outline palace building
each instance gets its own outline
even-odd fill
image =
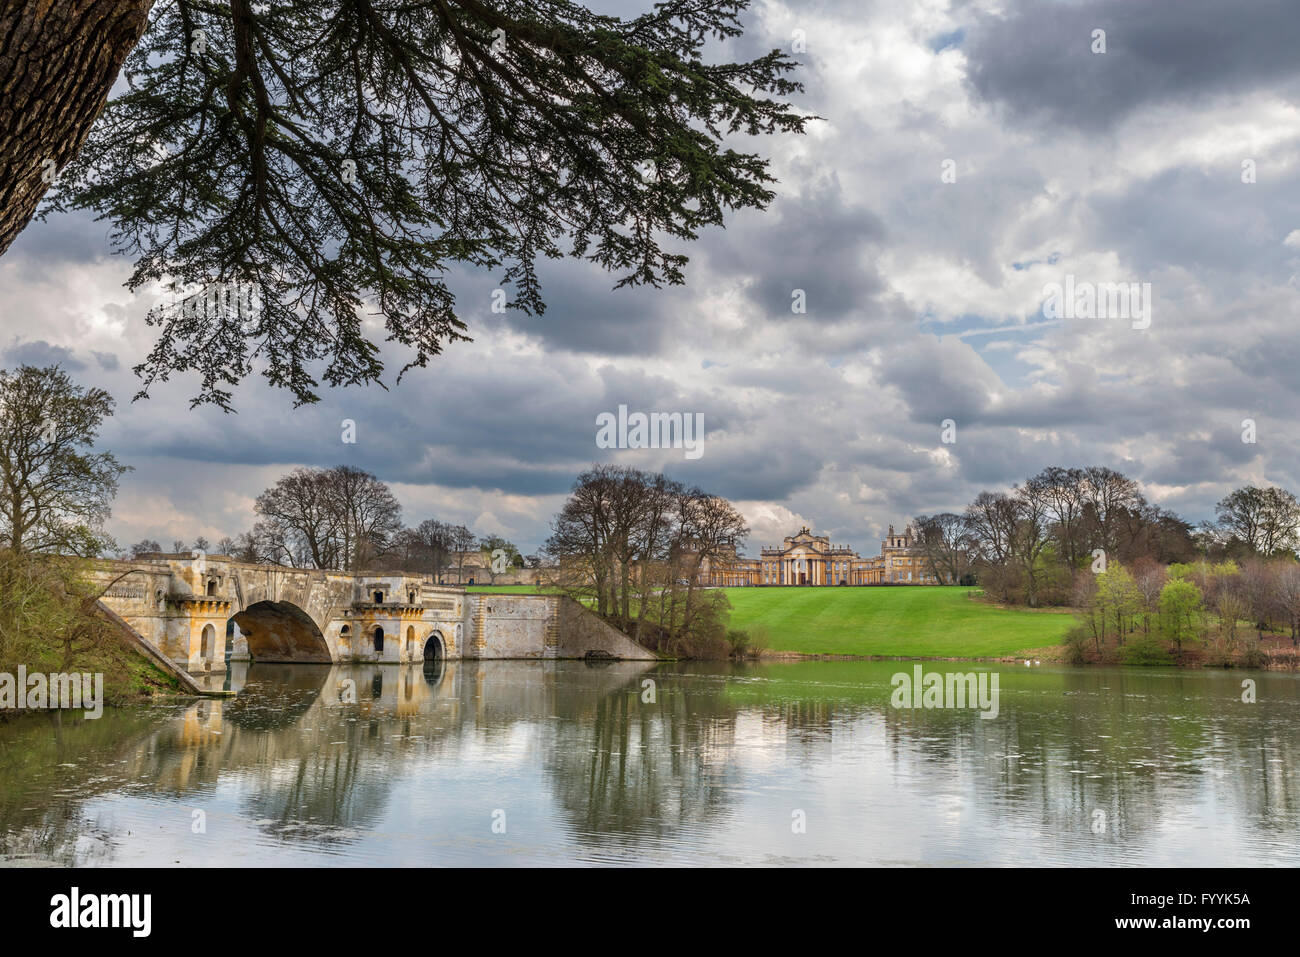
[[[764,546],[758,559],[738,556],[733,543],[728,553],[715,562],[703,562],[699,575],[699,584],[723,587],[773,585],[799,585],[822,586],[900,584],[948,584],[947,576],[937,577],[917,544],[914,530],[909,526],[899,535],[891,524],[877,556],[864,558],[847,545],[833,545],[827,536],[816,536],[805,526],[797,534],[785,538],[782,546]]]

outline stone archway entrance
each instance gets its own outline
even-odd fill
[[[434,631],[426,641],[424,646],[423,659],[426,664],[432,661],[441,661],[445,656],[445,650],[440,634]]]
[[[288,602],[260,601],[234,615],[232,619],[247,642],[250,655],[255,661],[274,662],[309,662],[328,663],[332,660],[328,646],[320,630],[310,616],[298,606]]]
[[[440,683],[443,677],[445,669],[445,648],[440,634],[434,631],[425,642],[423,656],[422,671],[427,683],[434,686]]]

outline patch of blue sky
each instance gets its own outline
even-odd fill
[[[960,46],[964,39],[965,33],[965,28],[960,28],[951,32],[938,35],[930,39],[929,45],[933,53],[937,53],[941,52],[945,49]]]

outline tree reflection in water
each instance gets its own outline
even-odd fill
[[[1240,674],[1107,669],[1003,670],[1000,716],[984,721],[975,710],[894,709],[889,704],[895,662],[810,662],[771,664],[450,661],[436,655],[419,665],[257,665],[231,669],[235,699],[110,710],[99,721],[39,715],[0,724],[0,851],[72,864],[161,859],[188,854],[209,862],[277,863],[277,847],[342,861],[390,862],[395,854],[472,862],[503,854],[483,823],[494,807],[512,809],[511,853],[558,855],[560,860],[767,860],[801,854],[848,862],[1035,859],[1126,862],[1187,841],[1208,825],[1188,808],[1217,807],[1223,834],[1197,863],[1300,862],[1286,838],[1300,822],[1295,749],[1300,729],[1300,683],[1292,675],[1258,674],[1259,704],[1239,702]],[[785,840],[791,807],[807,808],[821,830],[801,845]],[[190,833],[194,808],[207,809],[208,834]],[[1097,810],[1105,812],[1106,832],[1094,835],[1088,825]],[[1230,846],[1247,847],[1241,860],[1215,860]]]

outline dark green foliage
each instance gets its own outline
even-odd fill
[[[384,369],[365,316],[380,316],[388,337],[414,352],[405,367],[423,366],[448,343],[467,337],[445,274],[457,264],[494,271],[514,293],[507,306],[535,313],[544,310],[535,266],[538,258],[583,257],[618,275],[617,285],[681,283],[686,257],[660,244],[692,239],[733,209],[766,206],[773,197],[765,159],[730,148],[729,135],[801,132],[808,118],[780,100],[802,88],[786,76],[797,64],[778,50],[746,63],[705,63],[706,40],[738,36],[746,0],[665,3],[632,20],[597,15],[568,0],[282,0],[267,4],[161,0],[124,70],[130,87],[110,102],[79,155],[61,174],[49,208],[91,208],[114,222],[114,248],[136,258],[132,290],[158,283],[201,291],[149,313],[160,334],[148,358],[136,368],[144,388],[183,369],[199,372],[202,384],[193,401],[230,409],[233,387],[257,368],[301,403],[317,401],[318,379],[332,386],[375,383]]]
[[[1168,643],[1154,636],[1137,635],[1130,641],[1116,650],[1120,663],[1131,665],[1170,665],[1174,663],[1174,659],[1169,649]]]

